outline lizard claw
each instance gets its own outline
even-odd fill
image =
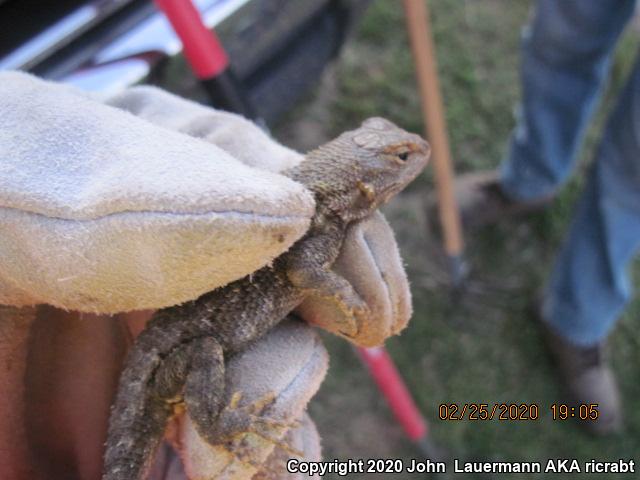
[[[359,297],[351,296],[346,298],[340,295],[333,297],[325,297],[337,306],[342,315],[342,320],[339,325],[335,325],[338,333],[348,338],[352,338],[358,335],[360,326],[367,322],[371,315],[371,310],[364,300]]]
[[[368,311],[368,307],[366,303],[362,299],[355,295],[356,294],[347,296],[340,294],[329,298],[334,300],[336,303],[345,314],[352,316],[363,313]]]
[[[287,431],[300,425],[299,421],[287,421],[263,415],[264,410],[273,404],[276,398],[275,394],[271,392],[246,405],[240,405],[242,397],[242,392],[235,392],[231,397],[229,403],[219,414],[216,423],[216,431],[212,433],[212,437],[216,438],[217,443],[233,443],[239,437],[243,437],[247,434],[252,434],[270,442],[290,453],[294,453],[292,449],[282,442],[278,438]]]
[[[302,457],[303,453],[293,448],[285,441],[280,438],[289,430],[300,426],[299,420],[289,421],[266,416],[263,411],[274,403],[276,395],[271,392],[246,405],[240,405],[242,398],[242,392],[234,392],[228,404],[220,413],[216,421],[215,432],[211,432],[210,438],[215,440],[215,444],[226,444],[226,449],[240,461],[258,469],[262,468],[261,463],[256,460],[259,447],[251,436],[257,437],[294,456]]]

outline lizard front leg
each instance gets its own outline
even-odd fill
[[[288,259],[286,267],[287,277],[293,285],[307,292],[307,296],[315,296],[330,300],[339,310],[339,315],[332,315],[332,318],[341,318],[341,325],[337,329],[347,336],[352,336],[356,334],[360,323],[359,319],[365,318],[369,313],[369,309],[366,303],[358,294],[350,283],[342,276],[332,271],[331,267],[339,254],[342,244],[343,234],[337,226],[333,225],[324,226],[323,232],[309,237],[295,246]]]

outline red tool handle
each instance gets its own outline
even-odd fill
[[[166,15],[183,44],[184,53],[198,78],[205,79],[216,77],[228,67],[229,63],[228,57],[221,43],[215,33],[209,30],[203,22],[199,12],[191,0],[155,0],[156,4]]]
[[[425,438],[427,434],[427,427],[426,423],[414,402],[408,390],[387,351],[382,346],[373,348],[359,348],[358,351],[363,361],[368,368],[378,387],[382,392],[395,416],[401,424],[407,435],[414,442]]]

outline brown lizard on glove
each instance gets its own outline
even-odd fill
[[[225,357],[242,350],[250,343],[259,338],[296,308],[311,291],[335,302],[357,331],[358,319],[367,315],[367,307],[348,281],[330,270],[338,256],[348,227],[368,217],[380,206],[410,183],[426,166],[430,152],[428,144],[417,135],[409,133],[382,118],[370,118],[355,130],[347,132],[309,153],[301,163],[282,174],[302,184],[313,193],[317,209],[306,234],[269,266],[187,303],[158,311],[137,339],[128,357],[110,419],[103,480],[135,480],[143,478],[170,418],[183,404],[201,436],[211,444],[224,443],[247,431],[268,437],[268,424],[276,421],[259,416],[260,411],[273,401],[273,397],[266,397],[251,405],[237,407],[239,396],[234,394],[230,406],[223,408],[225,385]]]

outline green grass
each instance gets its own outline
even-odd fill
[[[572,422],[552,422],[548,407],[562,395],[529,308],[549,272],[556,249],[562,240],[582,185],[582,173],[592,156],[606,116],[634,58],[638,43],[635,34],[627,34],[621,42],[612,71],[612,82],[586,140],[577,173],[550,210],[523,221],[509,222],[484,230],[467,239],[469,260],[473,267],[471,290],[463,299],[452,300],[437,238],[427,231],[423,203],[433,184],[428,173],[386,211],[397,234],[412,284],[415,314],[405,333],[387,344],[419,405],[429,421],[433,439],[459,457],[469,456],[500,460],[526,461],[565,458],[609,460],[633,457],[640,449],[640,413],[635,409],[640,391],[638,379],[640,361],[639,300],[633,301],[611,339],[614,363],[624,397],[626,432],[614,438],[598,439],[588,436]],[[520,29],[527,17],[529,2],[508,0],[433,0],[430,5],[452,150],[457,172],[494,168],[501,161],[514,120],[513,112],[519,96],[518,55]],[[333,70],[328,73],[311,99],[287,119],[287,139],[295,144],[295,132],[318,124],[304,119],[322,118],[325,138],[356,125],[367,116],[382,115],[415,132],[424,130],[400,1],[378,0],[373,3]],[[309,408],[323,437],[325,458],[416,457],[416,452],[391,417],[379,393],[345,342],[326,336],[331,356],[330,374]],[[483,402],[536,403],[541,407],[541,420],[526,422],[447,422],[437,419],[439,403]],[[419,478],[404,474],[393,478]]]

